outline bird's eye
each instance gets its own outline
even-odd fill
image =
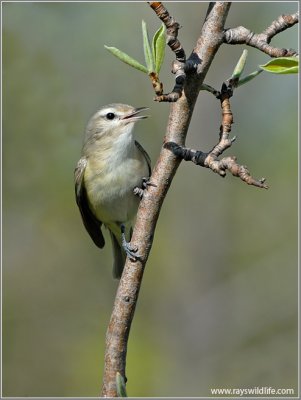
[[[109,120],[113,120],[115,118],[115,114],[111,112],[110,112],[106,114],[106,118]]]

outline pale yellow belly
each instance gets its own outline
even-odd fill
[[[96,217],[106,225],[110,225],[112,222],[125,223],[131,220],[135,217],[139,203],[139,198],[133,194],[133,190],[136,186],[141,187],[143,177],[148,175],[147,165],[136,159],[131,159],[112,168],[110,166],[100,169],[95,167],[99,165],[89,159],[85,173],[84,180],[90,205],[92,210]]]

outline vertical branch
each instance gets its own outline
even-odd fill
[[[157,186],[149,186],[140,204],[137,216],[137,220],[133,234],[131,243],[138,247],[141,259],[135,262],[127,259],[121,279],[118,287],[114,305],[106,337],[105,365],[104,370],[102,393],[103,397],[117,397],[116,382],[117,371],[125,378],[127,343],[131,325],[137,302],[145,265],[151,249],[156,225],[161,207],[175,173],[180,163],[179,159],[171,152],[163,147],[155,166],[150,180]],[[225,22],[231,2],[218,2],[211,3],[197,43],[190,57],[196,64],[197,68],[189,76],[185,83],[182,95],[177,102],[171,104],[170,111],[164,142],[173,141],[177,143],[184,144],[194,107],[201,85],[217,51],[223,40],[223,31]]]

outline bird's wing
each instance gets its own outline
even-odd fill
[[[135,143],[136,147],[140,150],[144,157],[147,163],[149,172],[149,178],[151,175],[151,161],[150,157],[146,151],[139,142],[135,141]]]
[[[80,211],[84,225],[89,234],[94,242],[99,248],[103,248],[105,244],[105,241],[101,231],[102,222],[97,219],[92,212],[90,208],[88,203],[86,190],[84,184],[84,173],[87,163],[87,159],[83,156],[79,161],[75,169],[74,176],[75,174],[75,189],[76,201]]]

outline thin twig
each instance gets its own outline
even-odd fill
[[[265,29],[261,34],[257,34],[246,28],[242,26],[234,28],[224,30],[224,39],[225,43],[232,44],[245,44],[256,48],[272,57],[294,56],[298,55],[297,51],[293,49],[277,48],[270,45],[269,44],[272,38],[277,34],[289,28],[298,23],[299,19],[299,12],[289,15],[282,15],[272,22],[270,26]]]
[[[175,74],[175,85],[171,93],[165,94],[160,95],[155,97],[155,100],[161,102],[174,102],[178,100],[182,93],[182,91],[186,77],[185,66],[186,61],[186,57],[185,52],[178,38],[178,31],[181,25],[170,15],[168,11],[161,2],[147,2],[154,11],[160,20],[165,24],[166,28],[167,40],[166,38],[167,44],[175,54],[176,58],[173,63],[172,68],[172,73]]]
[[[222,112],[222,123],[220,128],[219,143],[214,146],[212,150],[206,153],[201,151],[197,151],[177,144],[173,142],[165,143],[165,147],[172,151],[177,156],[186,161],[191,161],[200,166],[208,168],[222,177],[226,177],[226,170],[228,170],[233,176],[238,177],[243,181],[250,185],[267,189],[268,187],[265,183],[265,179],[263,178],[257,180],[252,177],[246,166],[241,165],[236,162],[236,157],[232,156],[223,158],[219,161],[218,158],[227,149],[231,146],[235,139],[235,137],[231,139],[229,136],[233,122],[233,115],[230,106],[230,98],[232,95],[232,87],[225,84],[223,84],[221,91],[216,97],[220,99]]]

